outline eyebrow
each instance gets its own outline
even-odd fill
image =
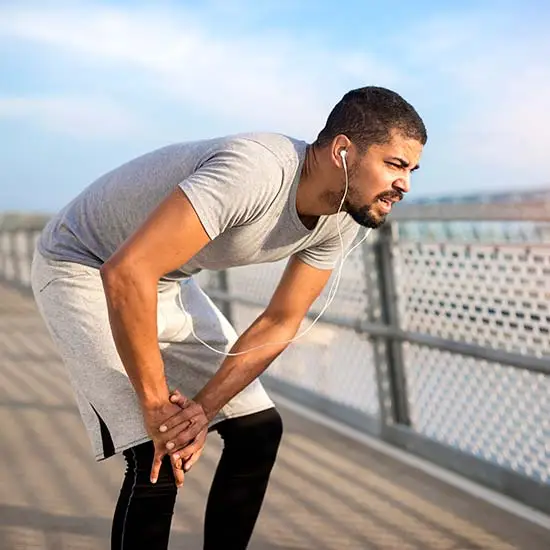
[[[400,164],[402,168],[408,168],[410,164],[410,163],[403,159],[398,157],[391,157],[391,159],[396,161]],[[420,165],[418,164],[412,168],[411,171],[411,172],[419,169],[420,167]]]

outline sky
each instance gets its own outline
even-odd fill
[[[311,142],[323,126],[330,110],[348,90],[367,85],[385,86],[399,93],[418,110],[428,129],[428,141],[409,196],[420,199],[476,192],[506,191],[550,187],[550,2],[522,0],[439,2],[428,0],[381,2],[354,0],[336,3],[320,0],[219,0],[201,1],[80,0],[50,1],[0,0],[0,211],[13,209],[51,212],[60,208],[101,174],[141,154],[170,143],[249,131],[277,131]]]

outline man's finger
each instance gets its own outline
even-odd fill
[[[205,427],[202,423],[197,422],[192,422],[189,427],[180,432],[177,436],[166,443],[166,449],[171,455],[187,446]]]
[[[157,482],[160,471],[162,464],[162,460],[165,453],[155,450],[155,454],[153,460],[150,477],[150,480],[153,484]]]
[[[171,393],[170,397],[170,401],[175,404],[182,406],[189,403],[191,400],[182,394],[176,389]]]
[[[204,441],[197,438],[189,444],[175,453],[170,456],[177,456],[181,457],[184,463],[190,460],[191,456],[204,446]]]
[[[198,450],[192,454],[187,461],[185,461],[183,468],[185,472],[189,471],[192,467],[198,460],[202,454],[204,447],[205,446],[201,446]]]
[[[159,427],[159,432],[163,433],[167,432],[170,428],[175,426],[181,423],[180,414],[181,410],[177,410],[174,414],[163,422]],[[188,406],[188,404],[179,406],[183,409]],[[192,403],[191,401],[188,403]]]
[[[182,462],[181,458],[177,459],[171,457],[172,468],[174,473],[175,483],[178,488],[182,487],[184,483],[184,472],[182,466]]]
[[[163,422],[159,429],[160,432],[165,434],[185,422],[189,421],[200,414],[202,414],[202,410],[198,406],[194,404],[190,404],[190,405],[182,409],[174,415],[168,419]],[[174,436],[171,434],[167,434],[168,439],[170,439]]]
[[[189,415],[180,415],[179,413],[164,422],[159,428],[159,433],[160,431],[163,435],[161,436],[165,442],[166,441],[173,439],[183,430],[187,428],[190,424]]]

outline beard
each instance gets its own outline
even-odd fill
[[[370,204],[359,208],[348,205],[347,209],[347,213],[351,216],[354,221],[364,227],[372,229],[376,229],[383,225],[386,220],[387,215],[383,214],[375,213],[373,207],[374,202]]]
[[[350,167],[348,176],[349,178],[349,191],[350,195],[344,204],[345,211],[351,216],[354,221],[364,227],[371,229],[376,229],[382,226],[386,222],[387,214],[378,212],[375,206],[378,201],[382,199],[395,200],[400,201],[403,197],[403,193],[395,189],[382,192],[375,196],[372,202],[358,206],[355,205],[359,196],[355,191],[353,185],[358,170],[357,163]]]
[[[393,190],[378,194],[371,203],[358,207],[354,206],[351,201],[347,203],[346,210],[355,222],[367,228],[376,229],[383,225],[387,218],[387,214],[376,212],[375,205],[380,199],[395,200],[400,201],[403,197],[403,193]]]

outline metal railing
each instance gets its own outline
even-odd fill
[[[386,225],[350,259],[344,271],[349,274],[342,293],[322,319],[321,333],[292,345],[262,377],[265,385],[313,408],[478,481],[541,510],[550,513],[550,248],[547,239],[550,217],[550,203],[520,204],[417,205],[395,209],[392,223]],[[232,269],[218,277],[213,275],[203,282],[210,295],[222,304],[239,332],[264,308],[284,266],[274,265]],[[494,241],[495,231],[477,231],[476,241],[432,237],[423,241],[408,235],[407,226],[427,220],[448,224],[459,222],[537,224],[536,240],[528,241],[521,234],[514,239],[504,227],[507,238]],[[315,318],[327,294],[311,310],[309,318]]]
[[[458,472],[550,514],[550,246],[543,240],[497,241],[478,231],[476,239],[420,238],[406,228],[427,220],[448,224],[460,221],[474,224],[511,222],[540,224],[540,235],[548,235],[550,204],[541,202],[521,204],[416,205],[396,207],[392,220],[349,257],[336,299],[318,324],[301,340],[291,345],[261,378],[266,386],[352,426]],[[200,283],[241,333],[266,305],[285,265],[281,263],[200,274]],[[0,217],[0,276],[23,287],[28,285],[31,252],[46,217]],[[315,317],[326,299],[326,291],[313,306],[308,318]]]
[[[30,268],[36,240],[50,217],[42,214],[8,213],[0,214],[0,278],[7,281],[14,286],[24,289],[30,289]]]

